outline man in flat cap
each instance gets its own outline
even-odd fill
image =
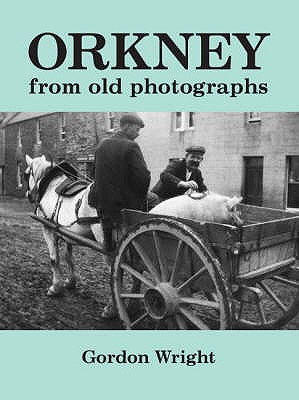
[[[101,216],[104,239],[104,249],[108,252],[113,252],[121,224],[121,210],[126,208],[142,210],[146,202],[147,194],[150,182],[150,174],[139,146],[134,140],[139,136],[140,129],[144,127],[143,121],[137,114],[127,113],[122,116],[120,120],[120,131],[109,138],[103,140],[96,150],[95,157],[95,184],[91,196],[95,201],[97,210]],[[111,303],[106,307],[102,316],[107,318],[112,317],[114,311]]]
[[[203,180],[199,166],[205,153],[205,148],[202,146],[191,146],[186,149],[185,158],[174,161],[171,161],[164,171],[160,175],[160,179],[157,184],[153,187],[152,191],[158,195],[161,201],[165,200],[169,198],[184,194],[189,189],[191,189],[200,192],[205,192],[208,190]]]

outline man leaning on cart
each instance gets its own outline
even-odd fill
[[[172,161],[168,165],[160,175],[160,179],[154,187],[153,186],[152,192],[158,196],[160,201],[166,200],[166,199],[184,194],[189,189],[196,191],[204,195],[208,190],[204,182],[201,172],[199,168],[200,164],[203,160],[206,149],[202,146],[191,146],[185,149],[186,154],[184,158]]]

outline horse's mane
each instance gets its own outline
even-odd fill
[[[40,157],[32,161],[33,162],[32,169],[35,181],[37,181],[41,179],[47,174],[47,170],[50,169],[52,164],[44,158],[42,157]]]

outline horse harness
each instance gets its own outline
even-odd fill
[[[30,193],[35,195],[32,201],[35,205],[34,213],[37,214],[37,211],[40,210],[44,218],[52,222],[58,223],[58,218],[63,199],[66,197],[72,197],[86,189],[89,183],[84,180],[78,178],[78,171],[70,164],[65,161],[55,166],[51,165],[45,171],[45,175],[38,181],[36,181],[34,186]],[[58,197],[50,219],[46,214],[40,202],[50,182],[56,177],[57,177],[63,173],[66,177],[58,186],[55,190],[58,196]],[[70,226],[74,225],[75,223],[84,224],[99,223],[100,219],[99,217],[79,217],[79,209],[81,207],[83,196],[76,201],[75,210],[76,220],[71,223]],[[28,179],[27,184],[29,190],[29,177],[31,173],[33,177],[33,171],[31,165],[29,170],[30,171],[24,174],[26,179]]]

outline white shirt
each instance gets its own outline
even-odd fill
[[[191,177],[192,171],[189,171],[187,168],[186,175],[186,181],[189,181],[190,177]]]

